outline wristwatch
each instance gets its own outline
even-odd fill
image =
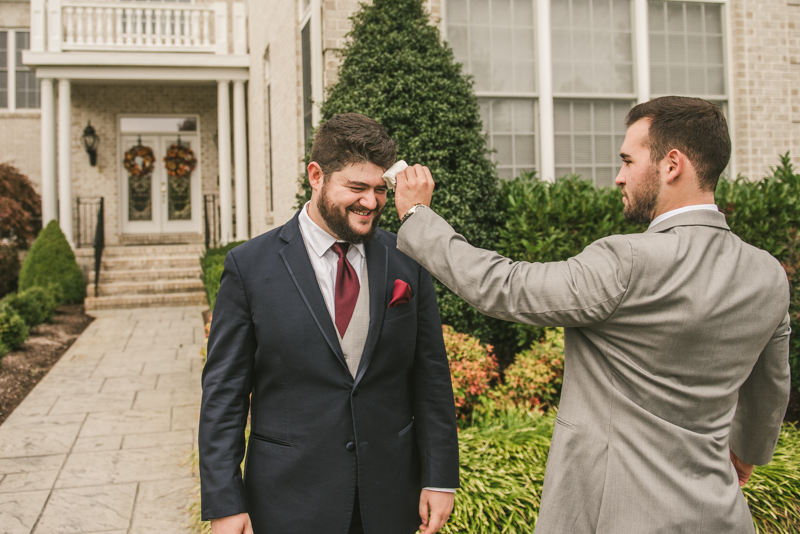
[[[412,215],[421,209],[429,207],[424,204],[418,203],[413,206],[405,213],[401,219],[401,225]]]

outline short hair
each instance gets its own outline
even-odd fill
[[[637,105],[628,112],[626,119],[626,126],[630,126],[641,119],[649,119],[650,123],[647,141],[651,154],[651,162],[658,163],[673,149],[678,149],[686,155],[696,170],[700,189],[714,192],[719,177],[728,164],[731,154],[731,142],[726,120],[721,108],[717,105],[702,99],[676,96],[665,96]]]
[[[320,126],[314,138],[311,153],[311,160],[319,165],[324,176],[342,170],[347,165],[366,162],[372,163],[386,170],[394,164],[396,157],[396,146],[381,124],[368,117],[357,113],[342,113],[334,116]]]

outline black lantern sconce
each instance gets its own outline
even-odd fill
[[[86,151],[88,153],[91,166],[96,166],[97,160],[97,147],[99,143],[99,138],[96,134],[94,129],[89,122],[83,132],[82,141]]]

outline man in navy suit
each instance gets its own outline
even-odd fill
[[[308,168],[312,198],[291,221],[236,248],[227,255],[208,343],[208,359],[203,374],[203,395],[199,434],[203,520],[211,520],[213,534],[357,534],[410,534],[421,528],[427,534],[437,533],[451,513],[458,481],[458,448],[452,387],[433,285],[429,273],[396,249],[396,235],[376,228],[388,194],[381,174],[396,161],[396,147],[380,124],[362,115],[351,113],[334,116],[317,131]],[[241,470],[249,412],[251,427],[243,476]]]

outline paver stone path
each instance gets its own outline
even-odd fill
[[[201,393],[200,376],[202,364],[200,354],[204,336],[200,306],[94,311],[96,319],[0,427],[0,534],[157,533],[187,533],[185,511],[190,501],[194,479],[187,460],[196,442]]]

